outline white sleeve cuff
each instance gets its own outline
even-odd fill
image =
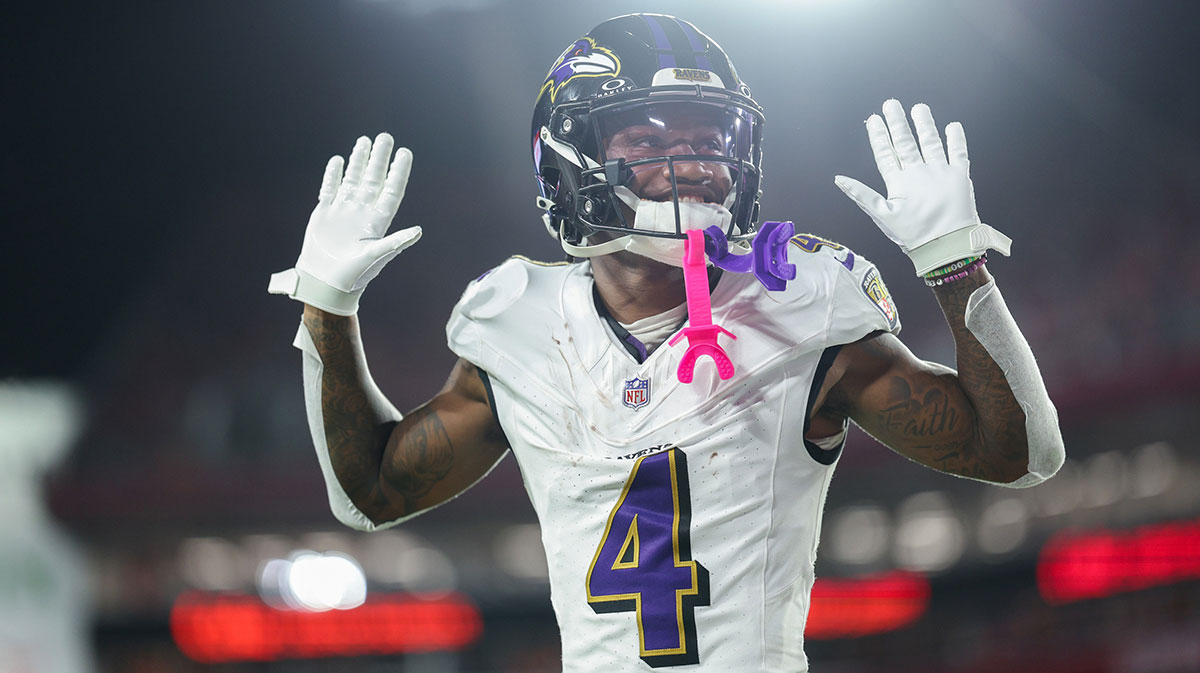
[[[1065,461],[1065,448],[1059,427],[1057,412],[1048,394],[1032,351],[1012,317],[994,280],[973,291],[968,300],[965,315],[966,326],[1002,370],[1015,398],[1025,415],[1029,459],[1028,474],[1013,482],[1001,485],[1014,488],[1022,488],[1038,484],[1054,475]]]
[[[372,531],[392,527],[412,517],[403,517],[387,522],[376,524],[355,506],[342,487],[332,467],[325,434],[322,407],[322,381],[323,365],[309,331],[302,323],[292,344],[303,352],[303,382],[308,424],[326,487],[331,510],[338,521],[351,528],[363,531]],[[401,415],[396,411],[395,415],[398,419]]]

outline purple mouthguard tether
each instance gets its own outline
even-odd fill
[[[688,347],[677,369],[678,381],[689,384],[693,379],[695,363],[702,356],[709,356],[716,364],[719,376],[723,381],[734,375],[734,365],[717,341],[717,336],[722,333],[733,339],[738,338],[712,321],[708,278],[704,258],[706,254],[713,264],[724,270],[741,273],[753,272],[755,276],[768,290],[777,291],[785,289],[788,281],[795,278],[796,266],[787,262],[787,244],[794,234],[793,222],[766,222],[753,239],[751,255],[737,255],[730,252],[724,232],[717,225],[702,231],[688,229],[683,264],[690,326],[685,328],[668,342],[672,347],[683,338],[688,338]]]

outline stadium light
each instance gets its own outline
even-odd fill
[[[1029,530],[1029,511],[1024,502],[1016,497],[1003,497],[989,504],[980,515],[977,533],[979,546],[984,552],[997,555],[1005,554],[1015,551],[1026,540]]]
[[[1040,593],[1048,603],[1055,604],[1109,596],[1117,593],[1200,578],[1200,520],[1145,526],[1131,532],[1105,531],[1086,533],[1066,533],[1055,536],[1043,548],[1037,564],[1037,581]]]
[[[245,662],[344,656],[363,656],[454,651],[462,650],[479,639],[483,627],[479,611],[469,599],[459,594],[439,594],[435,597],[409,594],[371,596],[365,603],[353,609],[316,612],[274,608],[252,595],[190,591],[177,598],[170,614],[170,627],[173,641],[188,658],[201,663]]]
[[[944,492],[928,491],[911,496],[901,503],[898,509],[894,548],[895,560],[900,567],[910,570],[926,572],[935,572],[949,568],[961,558],[965,547],[965,533],[949,499]]]
[[[852,579],[819,579],[815,581],[811,595],[811,604],[804,637],[815,640],[856,637],[894,630],[912,623],[927,611],[931,592],[928,580],[919,574],[901,571],[892,571],[887,573]]]

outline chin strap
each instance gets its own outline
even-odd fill
[[[593,245],[574,245],[567,241],[565,230],[566,223],[564,219],[560,224],[558,237],[562,248],[569,255],[579,258],[587,258],[609,254],[622,251],[628,249],[634,237],[633,235],[626,235],[601,243]]]

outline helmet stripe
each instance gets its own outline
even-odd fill
[[[671,53],[672,49],[671,43],[663,29],[655,17],[648,15],[642,15],[642,18],[648,26],[655,41],[655,47],[658,57],[658,68],[673,68],[678,66],[673,54]]]
[[[713,71],[712,65],[705,54],[705,49],[699,35],[692,25],[677,19],[675,20],[687,38],[694,53],[696,55],[697,67],[701,69]],[[728,86],[733,86],[733,83],[729,83]]]
[[[661,65],[661,53],[660,57],[660,67],[701,68],[710,70],[707,57],[705,56],[700,42],[685,32],[685,23],[673,17],[666,17],[650,15],[648,19],[659,27],[673,56],[672,65],[668,66]],[[700,64],[703,58],[704,65]]]
[[[660,21],[661,25],[669,40],[679,66],[683,68],[699,68],[693,50],[681,28],[678,20]]]

